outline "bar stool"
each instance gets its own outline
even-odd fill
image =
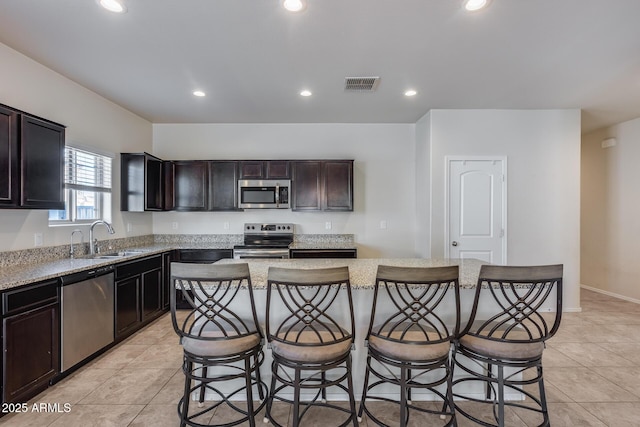
[[[370,323],[367,335],[368,352],[362,399],[359,410],[359,420],[365,411],[370,419],[380,426],[388,426],[380,418],[384,413],[374,405],[367,405],[372,401],[393,403],[399,407],[398,425],[404,427],[408,424],[411,413],[432,419],[419,421],[431,425],[435,421],[446,420],[444,426],[457,425],[451,391],[451,372],[449,360],[450,348],[460,326],[459,270],[458,266],[423,268],[396,267],[380,265],[378,268]],[[441,409],[428,409],[417,405],[411,401],[412,390],[429,391],[442,402]],[[397,398],[391,398],[388,383],[398,387]],[[369,383],[371,375],[375,380]]]
[[[178,404],[178,411],[181,426],[202,426],[195,419],[224,405],[239,413],[239,418],[219,425],[230,426],[246,422],[255,427],[255,414],[264,408],[267,385],[260,378],[259,368],[264,359],[262,348],[263,336],[258,325],[248,264],[236,264],[224,265],[171,263],[171,313],[174,329],[180,337],[180,341],[184,351],[183,366],[185,376],[184,393]],[[203,407],[205,393],[210,392],[215,403],[210,407],[189,413],[190,395],[199,390],[199,408]],[[190,304],[190,309],[176,311],[176,289],[181,292],[184,299]],[[256,408],[253,402],[254,388],[262,402]],[[246,410],[238,404],[237,397],[246,402]],[[243,297],[248,293],[248,298]]]
[[[273,400],[290,403],[293,407],[293,427],[302,426],[302,419],[311,407],[317,407],[348,414],[341,427],[351,424],[357,426],[355,403],[351,370],[351,354],[354,338],[354,315],[348,267],[318,269],[291,269],[270,267],[268,273],[266,333],[272,352],[272,376],[266,412],[265,422],[271,421],[275,426],[282,427],[273,417],[272,408]],[[349,409],[327,402],[327,391],[329,387],[341,389],[349,398]],[[310,396],[300,394],[313,390]]]
[[[543,421],[539,426],[550,426],[543,379],[542,358],[545,342],[556,333],[560,324],[562,309],[562,265],[532,266],[521,267],[483,265],[479,274],[472,311],[468,322],[456,343],[453,355],[454,369],[459,369],[462,375],[452,381],[457,413],[483,426],[505,426],[505,406],[533,412]],[[489,407],[496,423],[480,420],[481,415],[467,408],[462,399],[483,404]],[[537,384],[537,393],[526,386]],[[466,387],[466,393],[460,392],[461,386]],[[473,390],[473,384],[481,386]],[[548,309],[556,310],[549,314]],[[514,393],[510,397],[505,393]]]

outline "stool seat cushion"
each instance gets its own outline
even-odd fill
[[[535,359],[542,356],[544,348],[544,342],[526,342],[498,341],[473,335],[465,335],[460,338],[459,342],[461,346],[479,354],[496,359],[507,360],[526,360]],[[523,335],[522,340],[527,339]]]
[[[425,343],[423,333],[421,342],[414,341],[413,344],[409,336],[405,337],[404,342],[400,342],[373,335],[369,336],[369,347],[375,350],[383,355],[397,360],[406,361],[434,361],[448,356],[450,349],[450,341],[443,342]]]
[[[223,357],[238,354],[252,349],[260,345],[261,338],[258,333],[239,337],[232,337],[222,338],[223,334],[219,332],[204,332],[201,336],[211,338],[221,338],[223,339],[210,340],[186,337],[182,337],[182,344],[184,351],[202,357]]]
[[[271,344],[273,352],[282,358],[296,362],[309,363],[321,363],[340,359],[351,350],[351,340],[347,339],[343,341],[335,342],[343,335],[326,331],[313,331],[312,330],[294,333],[290,332],[286,335],[282,333],[277,336],[282,339],[287,336],[288,342],[273,340]],[[290,341],[295,337],[296,341]]]

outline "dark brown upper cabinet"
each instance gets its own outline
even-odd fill
[[[172,191],[172,198],[171,209],[179,211],[204,211],[208,210],[209,202],[208,192],[209,178],[209,165],[207,161],[171,161],[172,171],[169,178]]]
[[[344,161],[327,161],[323,162],[323,179],[324,187],[323,210],[328,211],[353,211],[353,161],[349,160]]]
[[[237,201],[238,161],[209,161],[209,210],[215,211],[224,210],[237,210]]]
[[[285,160],[266,160],[262,161],[258,160],[259,161],[239,161],[239,179],[290,179],[290,162]]]
[[[64,209],[64,161],[65,127],[0,104],[0,207],[38,209]]]
[[[297,211],[353,211],[353,160],[305,160],[292,162],[292,210]]]
[[[292,202],[291,206],[293,211],[318,211],[322,209],[322,162],[309,160],[307,161],[296,161],[292,162]]]
[[[18,114],[16,111],[0,106],[0,205],[14,207],[18,205],[19,199],[19,188],[18,127]]]
[[[121,153],[121,211],[128,211],[138,212],[147,211],[162,211],[164,208],[164,169],[162,160],[147,153]]]
[[[237,195],[238,161],[172,161],[165,162],[166,174],[165,209],[181,211],[206,211],[237,210]]]

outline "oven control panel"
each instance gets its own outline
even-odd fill
[[[246,223],[244,226],[244,234],[265,234],[276,233],[283,234],[281,233],[293,234],[294,230],[294,224],[288,223]]]

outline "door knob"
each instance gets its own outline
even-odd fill
[[[457,241],[453,241],[452,244],[453,247],[458,246],[458,242]]]

